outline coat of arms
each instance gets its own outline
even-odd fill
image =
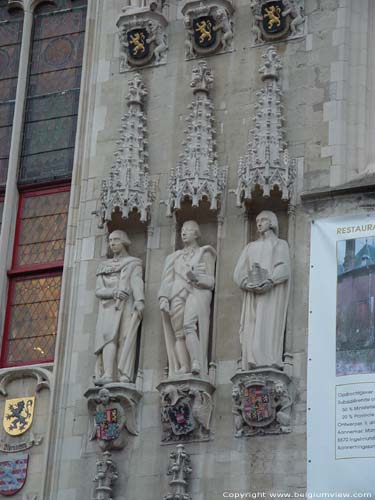
[[[243,413],[244,420],[251,426],[263,426],[272,422],[275,418],[275,408],[273,404],[273,391],[267,385],[260,385],[252,384],[244,388],[242,397]]]
[[[149,34],[145,28],[136,28],[138,29],[133,29],[127,32],[127,36],[128,46],[129,53],[132,59],[136,60],[140,60],[144,59],[148,57],[150,51],[149,38]]]
[[[103,441],[111,441],[115,440],[119,437],[120,431],[118,410],[115,408],[108,408],[96,411],[95,417],[96,425],[96,438]]]
[[[202,48],[207,48],[211,47],[216,44],[217,36],[215,26],[215,19],[211,16],[201,16],[193,20],[194,40],[197,47]]]
[[[3,421],[3,426],[7,434],[14,436],[18,436],[23,434],[32,426],[35,402],[35,397],[25,397],[14,399],[6,400],[5,405],[5,409]]]
[[[169,406],[166,408],[171,426],[174,434],[179,436],[180,435],[185,435],[193,431],[195,427],[195,423],[190,406],[188,401],[180,400],[178,404],[174,406]]]
[[[10,496],[14,495],[20,491],[24,485],[27,477],[28,461],[29,457],[27,453],[23,455],[7,456],[0,456],[0,494],[3,496]]]

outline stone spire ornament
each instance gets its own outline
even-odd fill
[[[96,496],[92,500],[113,500],[112,492],[113,494],[113,482],[118,479],[117,467],[115,463],[112,459],[110,452],[106,451],[101,456],[97,458],[96,467],[96,472],[94,480],[96,484],[95,491]]]
[[[171,488],[173,491],[164,496],[164,500],[191,500],[191,497],[187,490],[188,484],[187,480],[192,471],[190,464],[190,455],[186,452],[183,444],[177,445],[176,450],[170,453],[171,462],[167,474],[172,476],[169,483]]]
[[[112,213],[117,210],[121,212],[123,219],[127,219],[131,211],[136,210],[140,215],[140,219],[143,223],[147,221],[150,208],[155,196],[155,185],[150,179],[148,174],[147,131],[146,120],[143,110],[143,102],[147,94],[147,90],[138,72],[129,83],[129,92],[127,98],[128,112],[121,118],[121,138],[117,143],[119,147],[115,155],[115,159],[108,178],[102,181],[100,200],[100,207],[96,213],[100,219],[98,227],[102,227],[111,220]]]
[[[210,210],[218,210],[218,202],[225,190],[227,174],[227,167],[218,167],[216,148],[214,121],[214,107],[210,98],[209,92],[214,80],[213,72],[208,68],[206,61],[202,61],[193,69],[191,86],[193,90],[194,98],[192,103],[189,107],[190,113],[187,119],[187,128],[185,132],[184,150],[180,157],[176,167],[172,169],[168,185],[169,191],[169,198],[167,204],[167,215],[171,216],[174,211],[181,208],[181,203],[185,197],[191,199],[193,208],[199,206],[199,202],[205,199],[210,203]]]
[[[250,138],[247,152],[244,158],[240,158],[238,166],[238,183],[236,191],[238,206],[252,199],[252,195],[257,185],[262,189],[264,197],[269,197],[272,189],[276,187],[281,191],[283,200],[291,200],[295,173],[295,162],[289,158],[288,146],[285,137],[285,133],[283,113],[283,107],[281,103],[282,92],[279,85],[279,71],[282,67],[280,59],[274,47],[270,46],[262,56],[264,60],[263,66],[259,69],[265,87],[256,93],[257,99],[254,129],[250,131]]]

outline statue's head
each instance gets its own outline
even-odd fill
[[[105,388],[101,388],[99,392],[98,397],[100,401],[103,405],[108,405],[108,404],[110,400],[110,392]]]
[[[109,243],[108,256],[111,257],[115,254],[121,253],[122,248],[127,250],[131,243],[131,242],[125,231],[121,230],[116,230],[111,232],[109,236]]]
[[[190,243],[193,241],[197,240],[201,235],[200,229],[198,224],[196,221],[190,220],[191,221],[186,221],[183,225],[181,229],[181,238],[183,243]]]
[[[278,236],[279,232],[279,228],[277,216],[271,211],[269,211],[265,210],[265,211],[260,212],[256,218],[256,220],[258,231],[261,234],[265,232],[265,230],[270,229]],[[268,225],[267,223],[268,220]]]

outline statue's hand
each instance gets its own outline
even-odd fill
[[[169,301],[166,297],[161,297],[159,300],[159,304],[160,310],[165,312],[168,313],[170,312]]]
[[[126,291],[118,289],[114,289],[113,292],[113,298],[117,300],[123,301],[128,299],[129,295]]]
[[[273,281],[269,279],[268,279],[262,283],[255,288],[253,288],[254,292],[258,294],[263,294],[269,291],[273,286]]]
[[[143,314],[144,308],[145,306],[143,301],[135,301],[134,306],[134,308],[138,315],[141,320],[143,318]]]

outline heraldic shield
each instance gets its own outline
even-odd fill
[[[172,428],[175,435],[185,435],[191,432],[195,429],[195,421],[189,404],[185,401],[180,401],[174,406],[170,406],[166,408],[169,420]]]
[[[201,16],[193,20],[194,41],[197,47],[204,49],[205,48],[209,48],[216,44],[217,38],[217,34],[215,30],[215,19],[211,16]]]
[[[148,57],[150,52],[150,45],[148,41],[149,35],[145,28],[137,28],[127,32],[127,36],[128,48],[130,56],[135,60],[140,60],[144,59]]]
[[[115,408],[108,408],[108,409],[97,411],[95,415],[96,427],[96,438],[103,441],[111,441],[115,440],[119,437],[120,433],[118,410]]]
[[[283,15],[284,7],[284,3],[280,0],[272,0],[268,1],[262,5],[262,28],[265,34],[268,38],[272,38],[272,35],[276,39],[285,34],[289,27],[287,22],[287,18]]]
[[[14,399],[6,400],[3,422],[3,426],[6,433],[12,436],[18,436],[23,434],[31,427],[33,419],[35,403],[35,397],[26,397]]]
[[[272,388],[257,383],[248,385],[243,388],[242,400],[243,414],[243,418],[248,425],[254,427],[267,425],[275,419],[276,411],[273,402]]]
[[[27,477],[29,454],[23,454],[25,455],[4,456],[0,456],[0,495],[5,496],[10,496],[14,495],[20,491],[24,485]]]

